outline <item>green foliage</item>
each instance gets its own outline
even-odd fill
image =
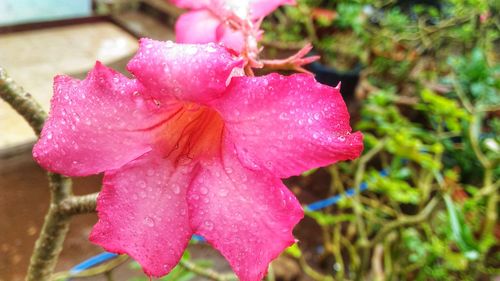
[[[314,219],[318,224],[323,225],[321,226],[333,225],[346,221],[354,221],[355,217],[354,215],[350,214],[333,215],[321,212],[312,211],[308,211],[306,210],[305,214],[310,217]]]
[[[417,204],[420,200],[420,196],[419,192],[416,188],[411,186],[406,180],[398,179],[396,177],[388,176],[390,177],[383,176],[385,177],[380,176],[378,172],[372,171],[371,175],[375,180],[370,182],[370,190],[375,192],[382,193],[388,197],[391,201],[410,204]]]
[[[340,69],[348,69],[361,62],[364,66],[360,94],[363,98],[354,128],[364,133],[366,160],[337,164],[338,173],[331,173],[333,194],[340,194],[346,186],[367,182],[369,190],[361,195],[343,199],[328,211],[305,212],[323,229],[323,247],[334,263],[336,279],[376,280],[370,265],[375,259],[376,247],[383,245],[382,263],[385,276],[392,280],[472,280],[491,277],[495,270],[490,267],[495,257],[489,253],[498,242],[492,230],[497,222],[497,197],[500,174],[500,123],[498,112],[500,108],[500,68],[495,50],[500,34],[498,19],[494,14],[500,7],[494,0],[441,0],[438,8],[415,4],[409,11],[393,3],[402,1],[299,0],[297,7],[287,7],[276,13],[273,19],[264,24],[266,42],[312,42],[324,63]],[[301,260],[306,254],[299,243],[287,251],[292,256]],[[313,279],[326,280],[307,266],[306,270]],[[316,171],[302,175],[313,178],[322,174]],[[432,212],[426,209],[437,201]],[[390,172],[381,176],[380,169]]]
[[[456,81],[458,87],[457,91],[463,91],[471,102],[476,103],[479,105],[500,105],[500,65],[490,66],[483,51],[479,48],[475,48],[470,55],[463,57],[454,57],[450,58],[449,62],[456,76],[458,81]]]

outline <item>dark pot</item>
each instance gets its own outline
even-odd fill
[[[308,65],[308,70],[314,73],[317,81],[323,84],[335,87],[341,81],[341,87],[340,91],[342,95],[346,101],[353,99],[355,92],[357,86],[359,81],[360,73],[362,69],[362,65],[358,64],[352,69],[348,71],[340,71],[333,67],[326,66],[318,62],[314,62]]]
[[[400,0],[395,4],[403,8],[410,9],[417,5],[419,5],[437,8],[439,11],[441,8],[441,1],[437,0]]]
[[[422,6],[432,8],[430,7],[437,9],[437,11],[441,12],[442,10],[442,5],[441,1],[437,0],[400,0],[396,2],[396,5],[401,8],[402,11],[409,15],[411,19],[416,20],[418,19],[418,17],[413,10],[415,6]],[[429,24],[435,24],[434,20],[430,20]]]

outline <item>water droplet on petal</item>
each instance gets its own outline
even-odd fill
[[[226,197],[228,195],[229,191],[226,189],[220,189],[218,193],[221,197]]]
[[[191,55],[195,55],[198,51],[198,48],[195,46],[190,46],[192,47],[188,47],[186,50],[187,54]]]
[[[209,220],[208,220],[204,222],[204,225],[207,230],[212,230],[214,226],[213,222]]]
[[[200,189],[200,193],[204,195],[208,194],[208,189],[205,187],[201,187]]]
[[[209,43],[206,47],[206,51],[211,53],[216,52],[217,49],[215,48],[215,44],[213,42]]]
[[[288,118],[287,113],[283,113],[285,112],[281,113],[279,116],[279,119],[283,120],[287,120]]]
[[[155,223],[154,219],[148,216],[144,218],[144,224],[150,227],[154,227]]]

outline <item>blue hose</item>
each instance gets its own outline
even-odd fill
[[[75,275],[85,270],[93,267],[100,264],[115,258],[119,255],[116,254],[107,252],[104,252],[92,257],[73,267],[69,272],[70,275]]]
[[[317,211],[324,208],[337,204],[341,199],[354,196],[357,190],[354,188],[350,188],[343,194],[336,195],[319,201],[317,201],[308,205],[304,206],[305,211]],[[368,189],[368,183],[364,182],[360,184],[359,188],[359,192],[362,192]],[[387,170],[384,169],[379,172],[379,175],[383,177],[387,176],[388,174]]]

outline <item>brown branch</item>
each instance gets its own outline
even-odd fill
[[[38,136],[41,131],[47,115],[40,105],[34,100],[30,94],[26,92],[23,88],[17,85],[7,74],[4,69],[0,67],[0,97],[4,100],[26,120]]]
[[[60,253],[62,249],[64,240],[69,227],[70,216],[61,212],[59,206],[61,202],[71,195],[71,180],[60,175],[48,173],[51,196],[51,202],[48,213],[46,214],[44,224],[35,245],[34,251],[31,258],[26,279],[28,281],[42,281],[49,280],[52,274]]]
[[[81,196],[72,196],[67,198],[61,202],[60,207],[60,212],[66,215],[72,216],[73,215],[92,213],[96,212],[96,201],[99,193],[94,193]]]
[[[26,281],[45,281],[50,279],[62,248],[65,237],[69,227],[70,215],[66,214],[62,212],[61,203],[72,195],[72,184],[70,179],[57,174],[48,173],[51,200],[49,210],[46,215],[42,229],[35,245],[26,277]],[[39,136],[47,115],[38,103],[21,87],[16,84],[6,73],[4,69],[0,68],[0,97],[4,100],[25,119],[37,135]]]

